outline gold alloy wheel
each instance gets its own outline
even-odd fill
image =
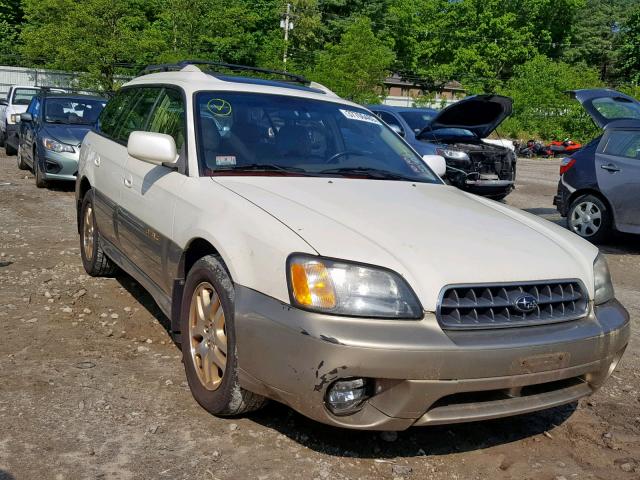
[[[189,338],[191,355],[196,372],[201,383],[206,389],[211,391],[215,390],[220,386],[226,368],[227,356],[227,340],[225,322],[225,315],[219,297],[214,288],[209,282],[202,282],[196,288],[192,297],[189,313]]]
[[[85,210],[84,216],[83,235],[83,239],[82,237],[84,251],[86,259],[90,261],[93,257],[94,247],[94,229],[93,212],[92,205],[88,204]]]

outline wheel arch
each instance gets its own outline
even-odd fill
[[[82,205],[83,200],[86,194],[92,187],[91,183],[86,176],[83,176],[81,180],[78,182],[76,198],[77,227],[79,234],[80,232],[80,217]]]

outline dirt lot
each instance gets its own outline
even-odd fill
[[[273,479],[362,479],[395,478],[436,479],[640,479],[640,344],[637,332],[640,319],[640,243],[637,238],[620,238],[604,249],[611,266],[618,296],[631,312],[635,331],[622,364],[601,392],[578,404],[512,419],[449,427],[413,429],[400,433],[395,441],[375,433],[342,431],[311,422],[281,405],[273,404],[258,413],[243,418],[221,419],[211,416],[194,402],[186,385],[179,351],[165,330],[166,322],[149,296],[130,278],[94,279],[85,275],[81,265],[74,216],[72,186],[57,186],[48,190],[38,190],[30,173],[17,171],[15,157],[0,157],[0,383],[0,479]],[[560,221],[551,203],[557,180],[558,161],[526,160],[520,163],[518,189],[506,201],[550,220]]]

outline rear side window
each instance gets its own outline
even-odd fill
[[[178,151],[183,147],[185,138],[185,115],[184,102],[182,96],[178,91],[165,88],[157,102],[156,107],[149,121],[147,129],[150,132],[161,133],[169,135],[174,138]]]
[[[608,155],[630,158],[640,160],[640,131],[611,131],[603,141],[600,153]]]
[[[148,120],[160,93],[162,89],[154,87],[136,89],[136,93],[131,101],[126,103],[129,108],[125,108],[122,117],[119,121],[113,136],[114,140],[124,143],[128,141],[129,134],[134,131],[141,130],[146,130]]]

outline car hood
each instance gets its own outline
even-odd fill
[[[487,283],[580,278],[592,294],[593,263],[598,249],[557,225],[499,203],[471,195],[444,185],[342,178],[252,177],[215,177],[214,181],[238,194],[279,220],[304,240],[320,255],[382,266],[396,271],[406,278],[419,297],[425,310],[435,310],[439,292],[446,284]]]
[[[614,90],[608,89],[584,89],[567,92],[579,102],[591,117],[596,125],[601,128],[605,128],[610,123],[621,120],[640,120],[640,101],[630,96]]]
[[[512,99],[504,96],[489,94],[484,94],[467,97],[441,110],[423,129],[417,136],[418,140],[423,134],[439,128],[463,128],[471,131],[480,138],[489,136],[512,112]]]
[[[44,130],[43,134],[53,137],[54,139],[63,143],[75,146],[81,144],[87,133],[91,130],[92,126],[82,125],[72,125],[52,124],[48,124]]]

